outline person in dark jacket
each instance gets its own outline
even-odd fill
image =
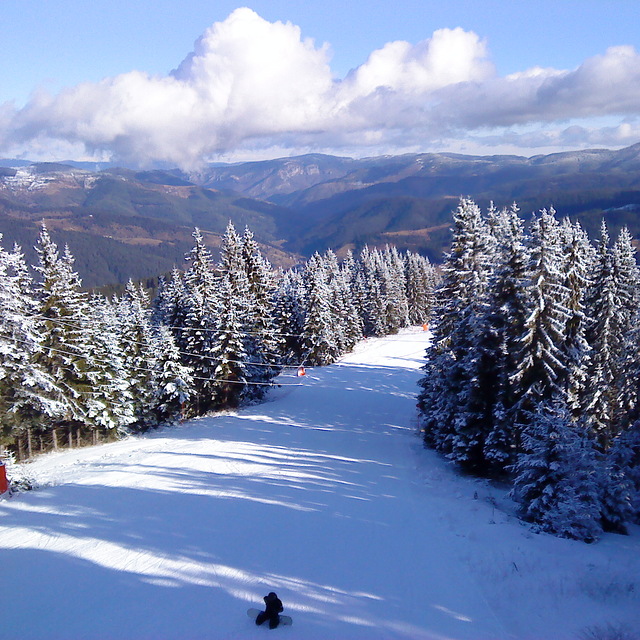
[[[267,620],[269,620],[269,628],[273,629],[277,627],[279,623],[279,613],[283,611],[283,606],[281,601],[278,597],[275,592],[271,592],[263,598],[266,606],[265,611],[260,613],[256,618],[256,625],[261,625]]]

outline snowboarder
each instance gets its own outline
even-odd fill
[[[272,629],[276,628],[280,622],[279,617],[279,613],[283,611],[283,606],[281,601],[278,597],[275,592],[271,592],[263,598],[266,606],[265,611],[258,614],[255,621],[257,625],[261,625],[267,620],[269,620],[269,628]]]

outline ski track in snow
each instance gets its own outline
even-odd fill
[[[428,334],[414,328],[386,338],[366,340],[334,366],[310,370],[301,388],[281,387],[265,403],[230,414],[219,414],[107,445],[46,455],[11,470],[33,478],[41,488],[0,502],[0,565],[5,597],[0,622],[0,638],[72,640],[115,639],[245,639],[274,633],[290,639],[579,640],[586,630],[617,624],[632,637],[640,637],[640,532],[636,526],[629,537],[606,535],[595,546],[532,533],[514,517],[505,489],[457,474],[451,465],[423,447],[416,431],[415,396]],[[271,590],[277,591],[295,624],[275,631],[256,627],[245,612]]]

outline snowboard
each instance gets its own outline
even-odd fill
[[[280,625],[288,626],[292,625],[292,618],[289,616],[280,614],[279,617]],[[255,620],[260,612],[262,611],[256,608],[251,608],[247,610],[247,615],[251,618]],[[265,625],[269,626],[267,621],[265,621]]]

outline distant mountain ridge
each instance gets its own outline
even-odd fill
[[[274,263],[289,266],[297,260],[279,247],[281,234],[279,225],[285,225],[290,211],[269,202],[254,200],[241,195],[204,188],[185,180],[180,172],[148,171],[138,172],[128,169],[112,168],[96,172],[58,163],[36,163],[31,165],[0,169],[0,230],[5,248],[20,243],[30,264],[35,260],[33,248],[41,223],[45,222],[58,245],[68,244],[76,260],[76,265],[85,285],[91,287],[154,276],[182,265],[184,255],[193,244],[192,234],[195,227],[200,227],[214,252],[230,219],[242,230],[249,225]]]
[[[492,201],[500,208],[516,201],[525,217],[540,209],[554,206],[559,214],[577,219],[593,234],[604,215],[614,234],[619,227],[626,224],[635,238],[640,232],[640,143],[617,151],[598,149],[536,156],[529,158],[511,155],[473,156],[445,153],[413,154],[356,159],[317,154],[237,164],[211,164],[192,174],[175,169],[136,170],[91,163],[30,163],[0,159],[0,227],[5,245],[18,240],[25,248],[31,246],[41,220],[45,220],[58,242],[67,242],[76,257],[79,245],[91,248],[79,269],[88,286],[153,275],[181,263],[183,253],[190,247],[192,227],[202,228],[214,249],[229,219],[241,230],[248,224],[273,262],[287,266],[316,251],[332,248],[339,253],[365,245],[392,243],[403,249],[419,251],[437,262],[449,240],[451,214],[461,196],[471,196],[484,208]]]
[[[474,156],[445,153],[413,154],[367,158],[357,160],[317,154],[233,165],[211,167],[200,176],[193,176],[194,181],[209,187],[239,191],[251,197],[265,199],[289,205],[297,201],[324,199],[332,188],[335,193],[355,189],[360,189],[382,183],[393,183],[409,178],[483,178],[490,181],[526,179],[592,172],[630,171],[640,169],[640,143],[619,151],[593,150],[559,153],[528,158],[514,155]],[[319,185],[325,185],[319,189],[313,189]]]
[[[484,207],[492,201],[500,207],[517,202],[525,217],[538,210],[554,206],[560,214],[578,218],[590,232],[595,233],[604,214],[614,230],[626,224],[636,237],[640,230],[640,143],[618,151],[599,149],[543,155],[527,158],[513,155],[473,156],[445,153],[415,154],[369,158],[358,160],[315,155],[211,168],[196,178],[203,184],[236,189],[252,197],[259,197],[295,210],[287,246],[306,255],[315,250],[356,248],[365,243],[377,245],[389,242],[424,253],[437,262],[449,239],[451,213],[461,196],[472,196]]]

